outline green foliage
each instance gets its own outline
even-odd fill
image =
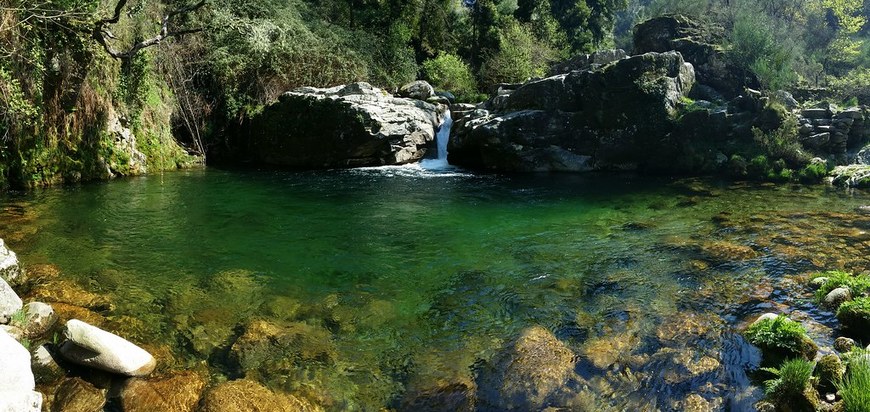
[[[764,382],[766,395],[773,399],[784,401],[800,397],[808,386],[815,366],[815,363],[802,359],[785,360],[779,368],[763,368],[763,370],[773,374],[775,378]]]
[[[23,347],[29,351],[31,350],[32,346],[32,342],[30,339],[26,338],[21,338],[19,342]]]
[[[828,173],[827,163],[810,163],[798,172],[798,178],[801,182],[806,183],[818,183],[822,182]]]
[[[758,146],[768,158],[778,160],[783,160],[788,167],[803,167],[809,162],[810,158],[803,150],[799,141],[798,122],[794,116],[784,115],[782,125],[777,129],[767,133],[758,128],[753,128],[752,131],[755,142]]]
[[[441,53],[437,58],[426,60],[423,64],[424,77],[437,88],[449,91],[455,94],[460,101],[472,101],[477,100],[479,94],[474,77],[469,66],[458,57],[449,53]]]
[[[840,322],[847,327],[852,328],[858,328],[862,329],[862,332],[867,332],[864,328],[870,326],[870,298],[864,297],[858,297],[850,301],[843,303],[838,309],[836,315]]]
[[[815,293],[815,298],[817,302],[823,301],[826,296],[833,290],[841,287],[845,287],[849,289],[853,296],[859,296],[870,290],[870,276],[864,275],[856,275],[842,271],[827,271],[814,277],[823,276],[829,278]]]
[[[775,90],[787,87],[795,81],[793,66],[796,58],[796,47],[784,40],[775,30],[775,25],[770,21],[764,19],[763,14],[746,12],[739,15],[734,23],[730,39],[731,47],[729,53],[730,57],[737,65],[754,74],[765,87]]]
[[[862,350],[857,350],[857,355],[851,357],[848,367],[848,371],[845,378],[842,381],[834,383],[843,401],[842,407],[844,412],[865,412],[870,411],[870,361],[868,361],[867,354]]]
[[[13,313],[10,317],[9,323],[14,326],[21,328],[25,327],[27,322],[27,315],[26,310],[22,308]]]
[[[543,77],[552,61],[555,53],[548,45],[537,40],[528,27],[515,22],[508,25],[505,30],[499,33],[499,47],[497,51],[493,52],[485,59],[481,69],[481,77],[486,84],[507,83],[514,83],[521,82],[533,77]]]
[[[805,347],[805,343],[807,338],[806,331],[800,323],[791,320],[785,316],[780,315],[773,319],[765,319],[750,326],[744,333],[749,342],[764,349],[769,349],[782,350],[794,354],[803,354]]]

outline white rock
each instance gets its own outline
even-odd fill
[[[23,302],[5,280],[0,279],[0,324],[5,324],[9,322],[12,315],[23,307]]]
[[[31,361],[29,352],[22,345],[0,328],[0,412],[37,412],[41,410],[42,402],[42,395],[34,391],[35,381],[30,365]]]
[[[24,338],[24,331],[17,326],[11,325],[0,325],[0,329],[6,332],[10,336],[17,341],[20,341],[23,336]]]
[[[33,390],[25,392],[6,392],[0,391],[0,412],[40,412],[42,409],[42,394]]]
[[[762,315],[751,324],[754,325],[768,319],[775,319],[779,316],[778,315],[773,313],[766,313]]]
[[[13,282],[20,276],[21,272],[19,263],[16,254],[5,246],[4,240],[0,239],[0,278],[9,282]]]
[[[156,365],[156,361],[150,353],[130,342],[116,335],[93,326],[79,320],[75,319],[67,321],[65,335],[67,340],[61,345],[60,350],[61,355],[72,362],[113,373],[130,376],[145,376],[151,373]]]
[[[35,388],[35,383],[33,375],[31,371],[31,360],[29,351],[5,331],[4,329],[0,328],[0,372],[0,391],[16,392],[31,391]]]

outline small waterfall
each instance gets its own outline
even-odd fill
[[[425,169],[445,169],[450,167],[447,161],[447,148],[453,121],[449,109],[445,113],[444,118],[436,134],[437,155],[437,159],[425,159],[420,162],[420,166]]]

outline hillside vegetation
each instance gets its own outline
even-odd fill
[[[546,75],[553,63],[602,48],[620,47],[630,51],[633,25],[655,16],[679,13],[726,32],[721,47],[735,64],[769,90],[828,87],[839,99],[870,102],[870,23],[870,5],[858,0],[367,0],[211,0],[201,3],[191,0],[0,0],[0,175],[0,186],[24,187],[140,173],[179,167],[198,161],[222,138],[222,131],[254,113],[288,89],[304,85],[329,86],[362,80],[390,90],[420,77],[466,101],[482,100],[492,84],[517,82]]]

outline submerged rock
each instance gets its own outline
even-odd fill
[[[75,377],[66,379],[57,388],[55,392],[51,410],[54,412],[102,412],[106,403],[106,391],[98,388],[86,381],[80,378]]]
[[[17,256],[14,252],[7,248],[2,238],[0,240],[0,279],[1,279],[14,284],[18,281],[21,274],[21,269],[18,261]]]
[[[121,404],[125,412],[193,412],[196,407],[205,386],[205,382],[199,374],[189,371],[184,371],[169,377],[144,379],[134,378],[126,382],[121,392]]]
[[[301,322],[294,322],[284,325],[276,324],[261,320],[256,320],[247,325],[244,332],[230,348],[230,357],[246,375],[253,374],[267,378],[273,375],[287,375],[311,363],[333,364],[337,357],[337,351],[332,341],[332,334],[326,329]]]
[[[503,349],[480,373],[477,381],[479,402],[485,407],[503,410],[539,410],[549,406],[557,406],[572,379],[578,379],[574,373],[575,361],[575,354],[549,331],[541,326],[534,326],[523,331],[518,338]]]
[[[54,279],[39,283],[37,287],[32,291],[29,297],[36,300],[53,303],[64,303],[75,306],[81,307],[100,312],[112,310],[113,306],[109,300],[104,296],[86,290],[78,284],[70,280],[62,279]]]
[[[257,412],[261,411],[280,412],[309,412],[322,411],[322,409],[306,400],[289,394],[278,394],[251,380],[236,380],[221,384],[209,390],[203,398],[200,412]]]
[[[4,331],[0,328],[0,411],[28,412],[32,411],[37,412],[41,410],[42,402],[42,396],[38,392],[34,392],[35,384],[34,376],[31,370],[31,359],[29,351]]]
[[[91,367],[113,373],[130,376],[146,376],[154,370],[156,362],[153,356],[138,346],[118,336],[78,320],[74,319],[67,322],[65,334],[66,341],[60,346],[60,352],[63,357],[74,363]]]
[[[56,358],[55,348],[51,348],[47,345],[42,345],[32,352],[31,368],[34,374],[37,383],[47,383],[54,382],[65,376],[66,371],[58,362]]]
[[[231,133],[230,146],[225,154],[215,153],[217,157],[234,162],[245,161],[268,165],[307,169],[339,168],[404,164],[421,160],[425,154],[427,146],[434,142],[436,131],[441,123],[442,108],[416,99],[396,98],[366,83],[354,83],[328,89],[302,88],[283,94],[280,99]]]

